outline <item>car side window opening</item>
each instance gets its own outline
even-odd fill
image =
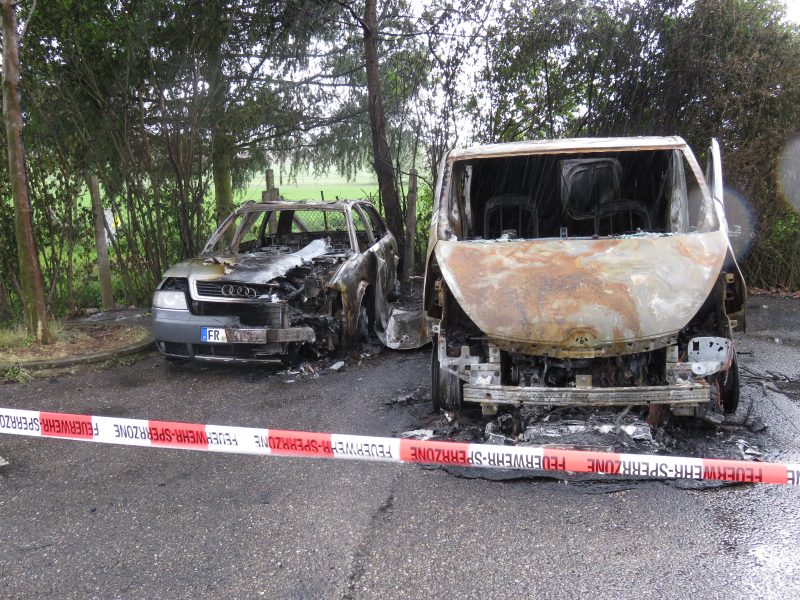
[[[234,243],[238,245],[238,252],[247,252],[256,250],[260,247],[261,243],[264,221],[266,220],[264,212],[255,212],[249,212],[244,214],[239,227],[235,236]]]
[[[207,249],[207,253],[213,254],[218,253],[235,253],[240,251],[240,247],[245,247],[252,246],[255,239],[257,239],[259,227],[259,217],[263,214],[257,211],[253,212],[248,211],[236,215],[232,218],[227,219],[211,238],[217,238],[211,247]]]
[[[355,206],[351,213],[352,218],[358,244],[359,252],[365,252],[372,244],[372,232],[367,227],[360,213]]]
[[[376,239],[383,238],[388,233],[388,229],[378,213],[371,205],[363,204],[364,205],[359,205],[366,216],[367,219],[372,228]]]
[[[713,230],[718,226],[708,197],[704,194],[682,151],[666,149],[591,153],[549,154],[476,159],[454,162],[448,214],[450,227],[458,239],[496,239],[578,237],[603,237],[645,233],[682,233]]]

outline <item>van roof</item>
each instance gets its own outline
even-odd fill
[[[480,145],[467,148],[452,150],[449,155],[450,159],[480,158],[545,153],[574,152],[589,152],[647,150],[678,149],[686,149],[688,144],[679,136],[643,136],[641,137],[578,138],[526,141]]]

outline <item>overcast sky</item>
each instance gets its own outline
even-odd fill
[[[796,23],[800,23],[800,0],[784,0],[786,7],[786,12],[788,19]]]

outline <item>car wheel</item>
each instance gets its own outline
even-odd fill
[[[438,348],[437,339],[433,339],[431,358],[431,401],[433,410],[437,412],[441,409],[445,409],[453,411],[458,411],[461,409],[463,397],[463,382],[455,375],[447,370],[442,370],[440,364],[438,356]]]
[[[734,414],[738,407],[740,395],[740,373],[736,353],[734,352],[731,366],[727,373],[727,379],[724,384],[720,381],[720,393],[723,409],[725,414]],[[722,380],[726,379],[723,375]]]
[[[356,339],[358,343],[367,343],[370,339],[370,326],[369,317],[366,306],[362,303],[359,312],[356,329]]]

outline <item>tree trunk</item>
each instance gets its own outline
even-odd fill
[[[234,150],[234,143],[229,134],[225,131],[225,120],[226,82],[223,71],[221,52],[222,39],[218,37],[209,53],[209,74],[210,110],[212,134],[212,169],[213,173],[217,226],[233,211],[232,176],[232,157]]]
[[[408,283],[412,274],[414,273],[414,251],[416,227],[416,209],[417,187],[417,171],[413,167],[409,174],[409,179],[407,199],[406,222],[406,231],[405,250],[403,262],[402,282]]]
[[[19,63],[16,16],[16,2],[12,0],[0,0],[0,11],[2,15],[3,45],[3,102],[8,148],[9,179],[12,186],[15,211],[15,230],[18,253],[24,317],[28,333],[41,343],[50,343],[52,339],[44,292],[44,286],[34,234],[32,215],[22,136],[22,115],[19,88]]]
[[[114,308],[114,302],[111,276],[107,245],[105,217],[99,191],[99,181],[97,175],[91,175],[88,179],[89,188],[94,215],[95,235],[99,280],[103,310],[110,310]]]
[[[11,320],[13,317],[13,313],[8,293],[1,279],[0,281],[0,323],[4,323]]]
[[[365,65],[368,95],[368,105],[374,160],[374,165],[378,180],[380,198],[383,204],[388,227],[396,239],[400,256],[403,256],[404,237],[403,232],[403,221],[389,146],[387,141],[380,83],[378,48],[377,0],[366,0],[363,24]]]
[[[220,130],[219,126],[215,126],[212,132],[212,165],[214,184],[217,226],[233,211],[231,156],[233,152],[233,144],[227,135]]]

